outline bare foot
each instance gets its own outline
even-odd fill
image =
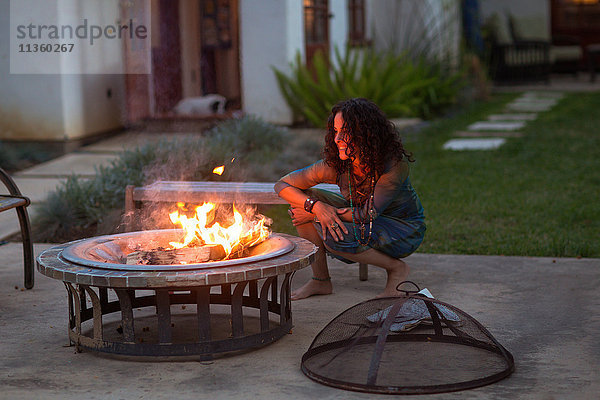
[[[331,281],[319,281],[311,279],[301,287],[291,293],[291,300],[298,300],[306,298],[315,295],[327,295],[333,293]]]
[[[383,292],[376,296],[377,298],[386,297],[390,297],[401,296],[405,293],[397,290],[396,289],[397,285],[403,281],[407,279],[409,272],[409,268],[407,264],[400,260],[397,260],[398,263],[393,266],[389,269],[387,269],[387,282]]]

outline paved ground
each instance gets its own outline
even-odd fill
[[[293,303],[294,332],[265,348],[209,362],[136,361],[113,358],[88,351],[76,354],[73,347],[67,347],[67,297],[63,283],[36,273],[36,284],[33,290],[22,290],[21,246],[17,242],[0,246],[0,399],[284,399],[366,399],[374,396],[340,390],[315,383],[300,372],[301,357],[319,331],[340,312],[377,294],[384,285],[384,274],[370,266],[370,281],[360,282],[357,278],[357,266],[334,262],[331,266],[335,293]],[[406,259],[413,270],[411,278],[427,288],[439,299],[457,306],[479,320],[515,356],[516,372],[507,379],[486,387],[450,394],[414,397],[427,399],[597,399],[600,392],[600,344],[597,339],[600,328],[600,259],[562,259],[518,257],[437,255],[415,254]],[[293,282],[296,287],[311,275],[306,268],[297,274]],[[397,368],[402,369],[402,354],[397,354]],[[38,245],[36,253],[50,246]]]

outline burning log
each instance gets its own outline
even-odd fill
[[[126,264],[133,265],[137,264],[158,265],[187,264],[192,264],[205,262],[222,260],[227,255],[221,245],[203,245],[205,246],[189,247],[178,249],[173,249],[167,250],[159,249],[147,251],[141,250],[133,252],[127,255]]]
[[[233,259],[244,256],[244,252],[249,248],[256,245],[265,240],[269,236],[264,236],[260,230],[253,230],[253,231],[246,233],[246,235],[241,237],[239,242],[234,245],[231,252],[230,256],[227,258]]]

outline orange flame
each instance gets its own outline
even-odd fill
[[[214,168],[212,172],[218,175],[222,175],[222,174],[224,171],[224,165]]]
[[[269,236],[270,232],[266,225],[267,219],[263,216],[257,220],[253,220],[245,219],[234,206],[233,211],[234,222],[230,226],[226,228],[222,226],[217,222],[210,226],[209,216],[215,207],[215,203],[205,203],[195,208],[195,216],[190,218],[182,214],[178,210],[169,214],[172,224],[179,225],[185,230],[185,236],[181,242],[168,242],[173,248],[178,249],[188,246],[195,239],[199,239],[203,244],[210,245],[221,245],[225,252],[227,259],[234,252],[257,244],[264,240]],[[178,203],[178,208],[183,209],[183,204]]]

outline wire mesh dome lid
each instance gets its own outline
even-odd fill
[[[510,352],[497,342],[488,330],[472,317],[454,306],[434,299],[427,289],[420,290],[415,291],[402,290],[403,296],[372,299],[358,304],[342,312],[317,335],[307,352],[303,355],[301,367],[305,375],[320,383],[339,388],[372,393],[397,394],[422,394],[448,392],[478,387],[496,382],[510,375],[514,370],[514,359]]]

